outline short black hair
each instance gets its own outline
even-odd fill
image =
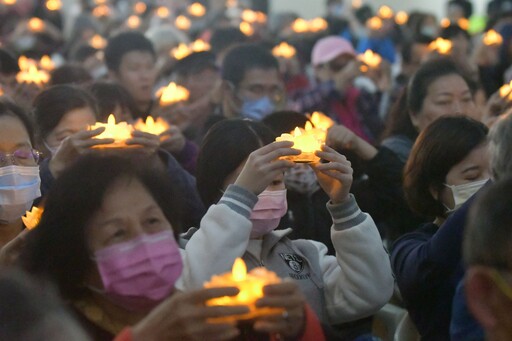
[[[161,209],[173,228],[175,235],[181,230],[181,218],[180,195],[161,165],[153,163],[149,158],[140,155],[136,158],[112,154],[102,155],[91,153],[80,158],[57,179],[46,197],[45,208],[38,227],[27,237],[27,245],[21,257],[22,263],[30,273],[47,278],[54,282],[65,299],[75,299],[83,296],[87,291],[83,284],[87,273],[94,265],[87,243],[86,228],[92,216],[100,209],[106,193],[116,182],[122,179],[139,181],[151,195]]]
[[[125,53],[126,54],[133,51],[141,51],[150,53],[154,58],[156,55],[154,47],[150,40],[145,37],[142,33],[134,31],[126,31],[118,34],[108,40],[107,46],[105,49],[105,61],[108,69],[112,71],[118,71]]]
[[[276,135],[276,137],[281,135],[283,133],[289,133],[295,129],[295,127],[300,127],[304,128],[306,124],[309,120],[304,114],[294,111],[288,111],[278,111],[271,114],[262,119],[262,123],[271,129]]]
[[[20,120],[25,128],[29,137],[32,146],[34,146],[34,125],[31,119],[20,106],[4,98],[0,99],[0,117],[5,116],[9,116],[14,117]]]
[[[50,75],[50,79],[49,86],[57,85],[70,84],[74,84],[78,85],[91,82],[93,79],[91,75],[88,70],[84,67],[78,64],[65,64],[53,70]]]
[[[8,50],[1,48],[0,49],[0,73],[6,75],[10,75],[18,73],[20,70],[19,65],[16,59]]]
[[[201,72],[206,69],[211,69],[216,70],[218,69],[215,63],[216,62],[214,54],[208,51],[202,51],[193,53],[178,61],[173,68],[173,72],[179,77],[187,77],[191,75],[197,74]]]
[[[402,59],[404,63],[410,63],[412,60],[412,50],[414,46],[414,45],[418,44],[427,45],[431,43],[433,39],[429,37],[424,35],[416,35],[411,39],[404,42],[401,51]]]
[[[450,40],[459,36],[462,35],[469,41],[471,40],[471,37],[467,31],[456,24],[452,24],[447,27],[443,28],[440,33],[440,37],[444,39]]]
[[[91,94],[93,95],[96,100],[98,108],[98,121],[103,122],[107,122],[108,116],[114,112],[116,106],[119,105],[122,109],[127,110],[133,114],[136,111],[134,102],[132,97],[124,87],[116,83],[102,81],[93,83],[88,89]]]
[[[231,82],[236,87],[242,81],[249,70],[258,69],[262,69],[266,70],[271,69],[279,70],[278,60],[273,56],[269,50],[256,44],[242,44],[235,47],[228,52],[223,62],[221,70],[222,79]]]
[[[73,62],[79,62],[79,63],[83,62],[88,58],[96,54],[99,50],[93,47],[87,43],[77,45],[71,52],[70,55],[70,60]]]
[[[410,81],[408,86],[407,107],[411,114],[415,115],[420,112],[423,106],[423,102],[427,95],[429,86],[439,78],[450,75],[458,75],[464,79],[472,91],[472,83],[466,75],[453,60],[446,58],[442,58],[429,61],[422,65],[418,71],[414,75]]]
[[[433,197],[430,190],[434,189],[440,191],[451,168],[459,163],[473,150],[487,141],[488,128],[482,123],[465,116],[443,116],[431,123],[418,137],[412,149],[404,171],[404,191],[407,202],[413,211],[425,217],[435,217],[444,215],[445,209],[441,202]]]
[[[76,109],[89,107],[96,113],[97,109],[95,100],[88,92],[78,87],[71,85],[56,85],[43,91],[34,99],[33,106],[33,114],[36,124],[38,142],[42,142],[55,128],[59,123],[66,113]]]
[[[197,188],[205,207],[209,207],[220,199],[224,183],[227,177],[254,151],[265,145],[274,141],[275,135],[268,127],[258,122],[240,119],[227,119],[214,124],[207,133],[203,140],[198,157],[196,172]]]
[[[233,45],[247,42],[247,37],[238,28],[232,27],[222,27],[214,30],[210,39],[211,51],[216,55]]]

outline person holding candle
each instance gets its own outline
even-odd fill
[[[287,238],[290,230],[274,230],[287,209],[286,192],[283,181],[284,171],[294,167],[294,162],[277,158],[287,155],[297,155],[301,152],[291,148],[294,143],[287,141],[271,143],[276,135],[260,123],[237,119],[222,121],[213,126],[205,137],[199,156],[197,174],[198,188],[205,205],[210,207],[199,229],[191,229],[185,238],[189,238],[185,251],[184,274],[179,285],[189,289],[198,288],[213,275],[229,271],[236,257],[242,257],[250,268],[263,266],[294,282],[300,287],[308,302],[324,325],[334,325],[372,315],[387,302],[393,292],[393,282],[388,257],[374,223],[370,216],[360,211],[353,197],[349,193],[352,180],[352,170],[346,158],[327,146],[315,153],[327,163],[312,164],[320,185],[326,191],[330,199],[327,205],[334,223],[331,229],[332,241],[337,252],[337,256],[328,256],[326,245],[310,240],[291,240]]]
[[[67,85],[60,85],[48,89],[39,94],[34,103],[34,111],[39,145],[51,154],[41,164],[41,175],[42,181],[41,190],[44,195],[48,192],[55,179],[81,155],[94,151],[93,146],[107,145],[113,143],[114,139],[99,139],[93,138],[102,133],[105,128],[100,128],[93,130],[87,130],[89,126],[94,124],[96,120],[96,104],[92,96],[82,89]],[[126,145],[139,145],[143,148],[135,148],[131,151],[120,149],[129,157],[136,157],[140,154],[152,154],[156,162],[164,163],[170,176],[184,191],[186,197],[184,199],[187,204],[184,208],[187,212],[187,223],[193,224],[198,222],[205,211],[195,189],[195,179],[183,169],[174,157],[166,151],[159,149],[160,145],[159,136],[139,131],[132,131],[132,138],[126,141]]]
[[[182,261],[178,244],[178,233],[183,223],[179,188],[173,186],[165,172],[152,166],[150,160],[133,161],[117,156],[103,156],[91,154],[83,157],[58,178],[47,199],[45,209],[39,225],[30,235],[22,258],[25,269],[37,278],[42,277],[55,283],[60,294],[74,312],[78,320],[94,340],[112,340],[114,335],[119,334],[119,339],[146,340],[202,339],[229,340],[241,335],[235,322],[210,323],[209,318],[219,318],[248,313],[248,308],[243,306],[223,307],[206,306],[205,302],[212,298],[237,295],[238,288],[228,287],[196,290],[184,293],[176,291],[175,284],[182,271]],[[294,283],[283,283],[267,287],[260,304],[269,305],[284,301],[289,305],[290,320],[297,309],[302,312],[305,300]],[[303,320],[293,326],[292,331],[319,332],[318,337],[322,341],[322,334],[314,315],[307,313]],[[281,314],[275,323],[259,323],[258,331],[286,332]]]
[[[21,108],[10,102],[3,100],[0,103],[0,265],[9,265],[16,260],[20,249],[23,245],[26,234],[23,223],[21,218],[32,205],[33,201],[41,195],[38,163],[40,152],[33,148],[34,137],[32,124]]]

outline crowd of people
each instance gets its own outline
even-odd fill
[[[490,0],[485,17],[474,12],[470,0],[447,0],[445,19],[420,11],[406,12],[358,1],[326,0],[324,18],[302,19],[295,12],[271,13],[267,1],[229,0],[191,1],[185,0],[0,0],[0,340],[357,340],[512,340],[512,227],[509,222],[512,195],[512,0]],[[215,305],[212,301],[240,297],[242,288],[231,282],[217,288],[204,284],[229,272],[241,257],[249,271],[272,271],[281,281],[264,286],[255,303]],[[293,162],[301,152],[292,142],[275,138],[314,125],[313,112],[321,112],[330,123],[312,163]],[[389,304],[403,308],[414,327],[409,336],[382,327],[377,316]],[[150,121],[165,127],[157,133],[137,127]],[[130,127],[129,137],[108,133],[117,126]]]

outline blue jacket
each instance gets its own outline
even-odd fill
[[[451,306],[456,286],[462,278],[464,273],[461,261],[461,250],[463,233],[468,210],[475,197],[474,195],[460,208],[451,215],[439,229],[434,223],[423,224],[419,229],[400,238],[394,243],[391,258],[392,265],[405,305],[423,340],[450,340],[449,330],[451,315]]]

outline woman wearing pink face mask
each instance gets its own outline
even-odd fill
[[[360,211],[353,197],[349,192],[352,181],[352,168],[346,158],[327,146],[316,154],[327,162],[312,165],[320,185],[326,192],[331,200],[326,204],[334,220],[331,230],[332,241],[337,253],[336,257],[327,255],[326,245],[310,240],[291,240],[286,237],[292,230],[275,230],[281,218],[287,211],[286,192],[283,180],[284,171],[294,166],[294,162],[277,159],[281,156],[298,154],[290,142],[273,142],[274,134],[260,123],[236,119],[222,121],[213,126],[205,137],[198,160],[197,177],[197,187],[206,207],[210,206],[198,230],[189,230],[184,265],[184,273],[178,285],[190,289],[200,287],[211,275],[228,271],[237,257],[243,257],[249,269],[260,265],[276,272],[279,276],[297,284],[311,307],[324,325],[334,325],[370,316],[380,309],[389,299],[393,290],[393,280],[388,256],[383,248],[381,238],[371,217]],[[297,322],[303,319],[299,310],[289,314],[289,320]]]
[[[177,233],[180,229],[182,212],[180,202],[181,195],[162,170],[152,166],[148,160],[137,161],[144,166],[135,166],[134,162],[122,157],[90,155],[79,160],[56,181],[47,198],[44,214],[38,227],[29,233],[22,260],[26,269],[33,274],[53,281],[64,299],[69,303],[78,320],[95,340],[111,340],[118,334],[117,340],[183,340],[202,339],[229,340],[241,335],[241,331],[234,322],[211,324],[207,318],[247,313],[248,307],[208,307],[204,304],[209,298],[237,295],[238,288],[201,289],[185,293],[175,291],[175,284],[182,272],[182,260],[177,240]],[[294,285],[285,284],[270,288],[261,302],[280,300],[294,301],[293,306],[302,306],[302,298]],[[306,333],[318,331],[322,341],[320,326],[312,313],[308,313],[305,319],[295,328]]]

